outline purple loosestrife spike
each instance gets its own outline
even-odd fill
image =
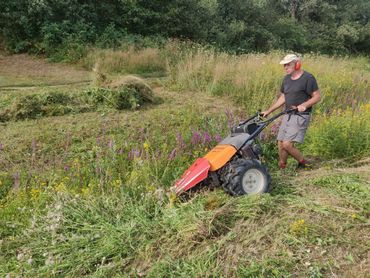
[[[184,149],[186,145],[185,144],[184,140],[180,132],[177,132],[176,136],[177,144],[179,148],[180,149]]]
[[[221,135],[217,134],[214,136],[214,140],[218,143],[222,141],[222,139]]]
[[[191,139],[191,144],[194,145],[198,145],[202,140],[200,133],[196,131],[193,131],[193,135]]]
[[[141,151],[135,148],[134,148],[128,153],[128,157],[130,160],[134,160],[136,158],[141,156]]]
[[[204,134],[204,143],[207,144],[211,142],[211,136],[208,134],[210,133],[204,132],[203,136]]]
[[[168,158],[169,161],[175,160],[174,159],[176,156],[177,151],[175,147],[171,152]]]
[[[228,124],[228,128],[231,129],[234,124],[234,117],[233,113],[230,109],[226,109],[225,112],[227,118]]]
[[[0,144],[0,151],[3,151],[4,149],[4,148],[3,144]]]
[[[141,151],[138,149],[134,151],[134,156],[136,157],[140,157],[141,155]]]

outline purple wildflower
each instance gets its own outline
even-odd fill
[[[225,112],[227,118],[228,124],[229,129],[233,127],[232,126],[234,125],[234,117],[233,113],[230,109],[226,109]]]
[[[191,139],[191,144],[194,145],[198,145],[202,140],[200,133],[196,131],[193,131],[193,135]]]
[[[0,151],[3,151],[4,149],[3,143],[2,145],[0,142]]]
[[[169,161],[175,160],[173,159],[176,157],[177,151],[175,147],[171,152],[168,158]]]
[[[180,132],[179,131],[176,135],[177,144],[179,148],[180,149],[184,149],[186,145],[185,144],[184,140]]]
[[[132,160],[136,158],[141,156],[141,151],[139,149],[133,148],[128,154],[128,159]]]
[[[214,137],[214,139],[218,144],[221,140],[222,142],[222,138],[220,134],[216,134]]]
[[[210,133],[204,132],[203,136],[204,134],[204,143],[207,144],[211,142],[211,136],[208,134]]]
[[[66,172],[70,170],[70,166],[69,165],[65,165],[64,167],[64,171],[66,171]]]

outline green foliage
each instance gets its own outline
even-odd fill
[[[147,2],[126,0],[120,1],[81,3],[77,0],[59,1],[41,1],[29,0],[13,1],[7,0],[0,3],[0,23],[2,27],[2,35],[9,50],[16,53],[28,51],[46,54],[54,60],[74,62],[86,54],[84,48],[92,43],[103,48],[116,48],[129,42],[146,36],[188,39],[198,42],[208,44],[233,53],[264,52],[276,49],[292,50],[302,52],[318,52],[331,54],[358,53],[369,54],[369,4],[367,0],[316,1],[296,1],[276,0],[253,1],[209,0],[199,1],[192,0],[158,1]]]
[[[307,140],[305,144],[305,149],[310,151],[313,154],[325,158],[343,158],[352,159],[366,156],[370,154],[370,142],[369,138],[370,130],[370,117],[369,104],[360,107],[359,111],[354,112],[350,109],[331,114],[330,116],[322,116],[313,123],[308,132]]]

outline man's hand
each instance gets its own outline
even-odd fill
[[[259,114],[263,117],[267,117],[271,112],[268,110],[264,111],[263,111]]]
[[[297,106],[298,112],[303,112],[307,110],[307,107],[303,105],[299,105]]]

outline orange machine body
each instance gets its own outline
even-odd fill
[[[220,144],[215,147],[208,153],[203,158],[207,159],[210,165],[210,171],[215,171],[219,169],[225,165],[230,160],[232,156],[234,156],[237,151],[235,147],[231,145],[224,145]]]

